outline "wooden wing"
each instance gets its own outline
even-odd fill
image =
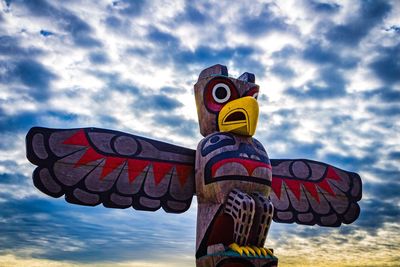
[[[178,213],[186,211],[189,207],[195,190],[194,173],[195,151],[193,150],[121,132],[95,128],[69,129],[52,129],[35,127],[30,130],[26,138],[27,158],[34,164],[38,166],[33,173],[33,179],[35,186],[43,192],[53,197],[60,197],[64,194],[66,200],[71,203],[94,206],[103,203],[105,207],[120,208],[132,207],[139,210],[155,211],[161,207],[167,212]]]
[[[312,225],[317,224],[321,226],[338,226],[342,223],[349,224],[356,220],[359,215],[360,209],[357,202],[361,199],[362,193],[362,185],[361,180],[358,174],[342,170],[324,163],[304,159],[292,160],[276,160],[272,159],[271,162],[273,175],[272,182],[272,188],[270,196],[275,208],[273,220],[277,222],[288,223],[294,223]]]

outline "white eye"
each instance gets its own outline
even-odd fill
[[[258,99],[258,97],[259,93],[257,92],[253,94],[252,97],[256,99]]]
[[[214,99],[217,103],[223,103],[227,102],[230,99],[231,95],[231,91],[227,84],[221,83],[219,83],[215,85],[212,90],[212,95]]]

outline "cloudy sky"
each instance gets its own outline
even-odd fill
[[[193,90],[193,86],[201,70],[217,63],[227,66],[230,75],[235,77],[246,71],[254,73],[262,95],[259,99],[261,112],[256,136],[265,146],[271,158],[305,158],[328,162],[341,168],[360,173],[364,184],[360,218],[353,224],[334,229],[273,223],[266,245],[274,248],[282,266],[395,266],[400,260],[400,23],[400,3],[396,1],[283,0],[279,1],[118,1],[28,1],[0,0],[0,266],[51,266],[101,265],[112,266],[194,266],[196,211],[196,198],[186,213],[178,215],[158,211],[154,213],[78,206],[45,196],[34,188],[30,177],[34,167],[25,159],[24,140],[26,132],[33,126],[64,128],[93,126],[123,131],[194,148],[200,140]]]

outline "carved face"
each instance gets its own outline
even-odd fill
[[[270,190],[272,175],[270,162],[267,154],[260,142],[253,138],[227,133],[215,133],[208,136],[199,143],[196,158],[197,162],[196,167],[196,191],[200,201],[205,199],[222,203],[227,195],[234,187],[244,192],[259,192],[268,195]]]
[[[197,82],[194,87],[200,128],[201,135],[206,136],[217,131],[232,132],[240,135],[251,136],[255,133],[258,117],[258,105],[256,100],[259,92],[259,86],[254,84],[255,80],[254,75],[249,73],[244,73],[237,79],[229,77],[226,67],[221,65],[216,65],[202,71]]]

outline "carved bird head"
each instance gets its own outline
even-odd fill
[[[194,86],[195,95],[201,135],[206,136],[215,132],[230,132],[245,136],[253,136],[256,129],[258,118],[258,107],[257,98],[259,90],[259,86],[255,84],[255,78],[254,74],[246,72],[236,79],[228,76],[227,66],[218,64],[203,70],[200,74],[197,82]]]

